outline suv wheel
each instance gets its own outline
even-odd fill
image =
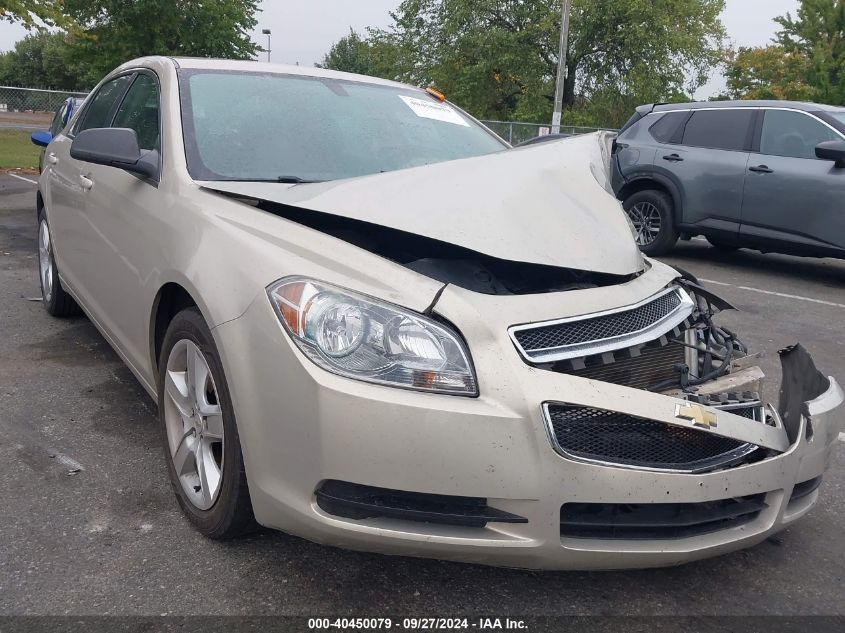
[[[669,196],[661,191],[653,190],[644,190],[629,196],[624,202],[623,207],[633,224],[637,234],[637,242],[642,252],[650,256],[663,255],[671,251],[679,238],[679,234],[675,227],[674,216],[674,206]]]

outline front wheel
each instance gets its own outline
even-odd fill
[[[663,255],[670,252],[679,238],[679,234],[675,227],[674,216],[674,206],[669,196],[661,191],[653,190],[645,190],[633,194],[625,200],[623,207],[635,228],[637,243],[643,253],[650,256]]]
[[[239,536],[256,528],[234,413],[221,361],[211,334],[200,312],[195,307],[181,311],[174,317],[166,332],[159,365],[159,414],[171,483],[182,510],[198,530],[209,538],[222,540]]]

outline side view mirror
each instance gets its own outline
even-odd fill
[[[38,146],[46,148],[52,140],[52,136],[50,132],[46,131],[39,131],[32,133],[31,138],[32,143]]]
[[[825,141],[816,146],[815,151],[817,158],[825,160],[835,161],[835,168],[845,168],[845,141]]]
[[[91,128],[81,132],[76,136],[71,145],[70,152],[71,157],[78,160],[113,167],[155,179],[158,174],[158,160],[148,160],[149,153],[142,155],[139,145],[136,132],[128,128]]]

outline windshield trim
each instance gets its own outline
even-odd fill
[[[811,114],[825,123],[829,126],[834,128],[841,135],[845,135],[845,109],[839,110],[815,111],[808,114]],[[839,119],[840,116],[844,118]]]
[[[178,87],[182,136],[186,165],[189,174],[194,181],[203,182],[215,181],[220,182],[244,182],[250,179],[225,176],[217,173],[206,166],[199,154],[195,141],[188,140],[195,138],[191,90],[189,86],[190,78],[196,75],[216,74],[221,75],[237,75],[275,77],[306,81],[316,81],[328,84],[347,84],[394,91],[403,90],[417,92],[421,98],[434,99],[431,94],[420,88],[402,84],[385,84],[359,80],[352,78],[338,78],[280,72],[255,71],[211,68],[178,68],[176,72]],[[469,121],[474,127],[484,132],[504,150],[512,148],[509,144],[477,119],[453,103],[446,101],[448,105]],[[316,182],[332,182],[330,179]]]

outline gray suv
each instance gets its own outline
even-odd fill
[[[635,226],[642,251],[652,256],[668,253],[679,239],[703,234],[714,247],[729,250],[747,246],[764,252],[781,252],[808,256],[845,258],[845,109],[815,104],[775,101],[740,101],[641,106],[620,132],[613,149],[612,176],[614,190]]]

